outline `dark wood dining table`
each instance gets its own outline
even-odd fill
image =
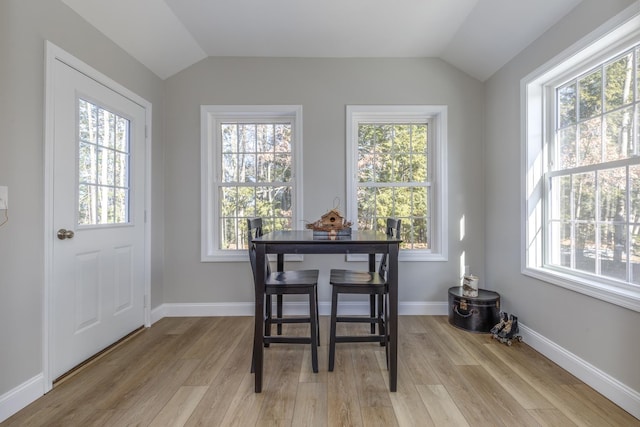
[[[256,271],[264,271],[263,275],[257,275],[255,290],[255,327],[253,351],[255,366],[255,393],[262,392],[263,368],[264,304],[264,283],[266,272],[266,254],[277,254],[277,271],[284,271],[284,254],[367,254],[369,262],[369,271],[375,271],[375,260],[376,254],[387,254],[388,269],[387,278],[389,290],[388,317],[387,331],[389,335],[388,347],[389,387],[391,392],[397,391],[398,310],[398,256],[401,239],[387,236],[386,233],[370,231],[352,231],[351,236],[321,237],[315,237],[311,230],[289,230],[271,232],[251,240],[256,245],[256,254],[257,260]]]

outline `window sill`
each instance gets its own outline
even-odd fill
[[[571,290],[609,303],[635,311],[640,313],[640,291],[629,287],[619,286],[598,281],[578,277],[558,271],[547,268],[526,268],[521,272],[525,275]]]

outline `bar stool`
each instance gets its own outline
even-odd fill
[[[317,292],[318,270],[297,270],[272,272],[268,260],[266,260],[265,294],[264,329],[263,345],[267,347],[272,343],[292,343],[311,344],[312,368],[314,373],[318,372],[317,346],[319,345],[319,330],[318,315]],[[307,294],[309,301],[309,316],[301,317],[272,317],[272,295],[279,297],[292,294]],[[255,287],[257,274],[256,268],[256,245],[251,243],[252,238],[259,237],[263,235],[261,218],[247,219],[249,256],[253,274]],[[273,324],[281,325],[287,323],[310,323],[310,337],[286,336],[279,335],[271,336],[271,328]],[[253,357],[251,371],[254,372],[255,365]]]
[[[330,269],[330,283],[332,287],[332,301],[330,327],[329,371],[333,371],[335,359],[335,346],[337,342],[379,342],[383,346],[387,345],[388,337],[386,330],[387,321],[386,298],[388,294],[388,288],[386,275],[387,271],[387,254],[383,254],[378,270],[372,272],[336,269]],[[338,294],[370,294],[370,316],[337,316],[338,300]],[[354,323],[366,323],[371,324],[371,334],[367,335],[336,336],[336,326],[337,322]],[[401,219],[387,218],[386,236],[394,237],[400,237]],[[375,333],[375,325],[378,325],[378,334]],[[375,309],[375,300],[379,309]]]

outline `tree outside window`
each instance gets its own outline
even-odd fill
[[[201,106],[202,124],[202,232],[202,261],[246,261],[247,237],[247,218],[262,217],[265,232],[294,228],[298,219],[302,217],[299,179],[301,173],[302,137],[301,106],[259,106]]]
[[[443,260],[447,259],[446,212],[446,162],[446,106],[347,106],[347,177],[347,216],[355,222],[358,230],[384,230],[388,216],[402,219],[401,239],[401,260]]]
[[[640,227],[640,207],[638,195],[638,150],[633,131],[633,110],[637,107],[635,73],[638,49],[630,49],[615,58],[587,71],[555,89],[556,108],[555,150],[551,151],[549,179],[549,245],[551,253],[548,264],[640,285],[640,242],[638,238]]]
[[[427,143],[428,127],[427,123],[403,123],[391,124],[359,123],[358,128],[358,181],[357,186],[358,220],[358,229],[381,230],[386,226],[386,218],[394,217],[402,220],[402,249],[429,249],[428,228],[430,212],[428,208],[430,182],[427,178],[428,162]]]
[[[523,159],[523,239],[523,274],[640,312],[640,34],[640,15],[636,15],[614,28],[609,28],[589,43],[565,53],[564,59],[556,58],[523,79],[524,154]]]

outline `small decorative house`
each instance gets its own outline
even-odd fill
[[[351,234],[351,222],[346,221],[337,209],[334,208],[323,215],[316,222],[307,224],[306,228],[314,230],[314,236],[326,236],[349,235]]]
[[[344,219],[340,214],[339,210],[333,209],[321,216],[321,222],[322,226],[329,228],[341,229],[343,227]]]

